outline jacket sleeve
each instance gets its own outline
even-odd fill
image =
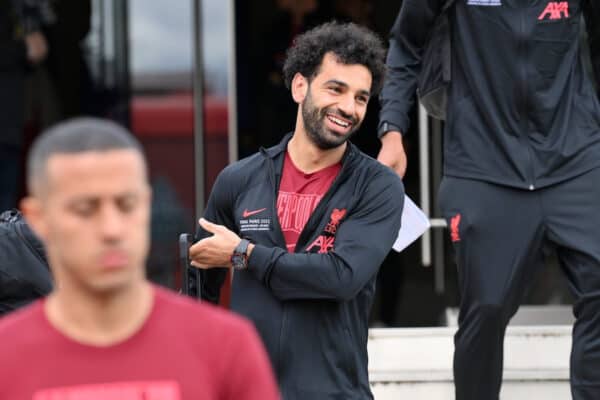
[[[585,0],[583,10],[588,37],[592,67],[596,82],[600,85],[600,3],[596,0]]]
[[[403,186],[399,178],[390,174],[381,174],[387,177],[376,178],[354,208],[338,228],[335,241],[334,250],[324,254],[308,253],[289,253],[284,249],[256,245],[249,258],[249,271],[269,288],[275,296],[281,300],[304,299],[326,299],[343,301],[351,299],[374,277],[396,238],[399,230],[404,196]]]
[[[214,184],[203,216],[208,221],[225,226],[229,229],[235,231],[235,228],[232,217],[232,194],[230,189],[233,185],[227,179],[229,170],[226,168],[218,176]],[[219,302],[219,294],[227,273],[227,269],[223,268],[212,268],[212,269],[200,271],[201,283],[201,298],[216,304]],[[196,235],[195,240],[197,241],[212,235],[199,226]]]
[[[401,133],[404,134],[409,130],[410,118],[409,114],[413,105],[415,93],[417,86],[417,80],[421,67],[421,56],[435,19],[441,11],[444,0],[403,0],[399,14],[390,32],[389,47],[386,64],[388,68],[384,86],[380,96],[381,109],[380,114],[380,122],[386,121],[400,128]]]

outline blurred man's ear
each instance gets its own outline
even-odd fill
[[[308,90],[309,83],[307,79],[300,73],[296,73],[291,83],[291,88],[292,96],[295,102],[299,104],[303,102],[306,97]]]
[[[44,218],[43,217],[43,209],[41,203],[38,198],[29,196],[22,199],[20,203],[20,209],[28,224],[38,237],[43,241],[45,241],[47,234],[47,226]]]

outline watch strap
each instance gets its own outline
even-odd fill
[[[246,239],[242,238],[236,247],[231,257],[232,264],[233,268],[238,269],[246,269],[248,265],[247,266],[248,257],[247,252],[250,241]]]
[[[388,121],[384,121],[380,123],[377,134],[378,138],[379,138],[383,137],[386,133],[392,131],[396,131],[400,132],[400,128],[394,124],[388,122]]]

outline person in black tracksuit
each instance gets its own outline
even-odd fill
[[[364,92],[376,93],[381,85],[385,53],[381,42],[368,31],[353,24],[329,23],[316,28],[300,36],[288,54],[285,75],[299,109],[295,130],[277,145],[230,165],[221,172],[210,195],[204,218],[218,225],[202,221],[198,236],[204,238],[190,248],[190,257],[196,267],[234,266],[231,308],[254,321],[268,351],[285,400],[372,399],[367,372],[368,315],[373,301],[377,271],[398,234],[404,195],[402,182],[394,172],[361,152],[347,140],[362,122],[368,101]],[[285,179],[286,157],[290,157],[296,165],[305,167],[308,155],[317,155],[317,170],[340,163],[340,169],[307,221],[298,238],[294,251],[288,252],[280,218],[281,206],[278,202],[280,186]],[[203,274],[202,291],[204,298],[216,301],[226,270],[209,269]],[[317,128],[311,132],[309,117],[303,114],[311,105],[320,104]],[[241,237],[250,241],[241,264],[231,254],[240,252]],[[337,117],[351,122],[352,128],[341,128]],[[326,141],[319,144],[309,131]],[[311,175],[309,168],[302,168],[306,175]],[[296,69],[298,62],[306,64]]]
[[[600,399],[600,184],[600,107],[597,95],[580,56],[580,31],[583,18],[586,23],[595,75],[600,77],[600,2],[593,0],[456,0],[448,10],[451,35],[452,74],[444,137],[444,174],[439,193],[440,206],[447,220],[457,259],[461,299],[458,331],[455,337],[454,375],[457,399],[498,400],[502,377],[504,333],[510,318],[516,312],[535,269],[541,264],[543,245],[554,245],[576,299],[571,362],[571,386],[574,399]],[[380,133],[397,142],[408,128],[408,115],[414,97],[421,52],[429,31],[445,0],[404,0],[395,29],[391,34],[388,64],[390,71],[381,96]]]

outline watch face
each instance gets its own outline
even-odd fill
[[[243,254],[235,254],[231,256],[232,267],[238,269],[245,268],[246,264],[246,260]]]

